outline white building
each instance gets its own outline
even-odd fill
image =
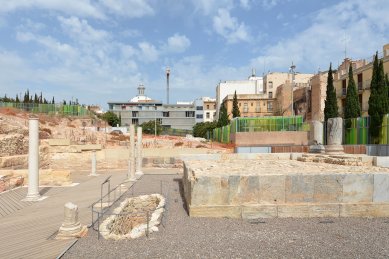
[[[246,80],[236,80],[220,82],[216,88],[216,120],[219,116],[219,112],[220,106],[224,98],[228,95],[236,93],[239,94],[262,94],[264,90],[263,87],[263,78],[255,76],[255,71],[253,68],[252,75]]]
[[[195,109],[196,123],[205,122],[211,122],[215,120],[216,120],[216,99],[215,99],[208,97],[203,97],[196,99],[194,102]]]

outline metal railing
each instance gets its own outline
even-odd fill
[[[2,102],[1,102],[0,103],[0,107],[7,108],[12,108],[19,109],[30,112],[35,113],[40,113],[58,115],[81,116],[90,116],[93,114],[84,107],[80,105],[75,105],[53,104],[47,104],[25,103]]]

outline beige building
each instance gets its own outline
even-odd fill
[[[361,108],[362,116],[368,116],[368,102],[370,95],[370,86],[372,75],[373,63],[374,59],[373,57],[369,60],[361,60],[353,61],[349,59],[345,59],[343,63],[339,67],[337,73],[334,74],[334,86],[336,90],[337,97],[339,110],[339,115],[343,117],[345,105],[345,100],[347,92],[348,78],[348,71],[350,64],[353,66],[353,74],[356,85],[358,89],[359,99],[360,104]],[[383,59],[384,69],[384,74],[389,73],[389,44],[383,45],[383,52],[379,54],[379,58]]]
[[[328,71],[324,71],[326,72],[320,72],[312,77],[310,81],[311,91],[311,102],[310,109],[311,115],[310,115],[312,120],[323,121],[324,121],[324,111],[326,95],[326,91],[328,75]]]
[[[275,98],[267,98],[267,96],[262,94],[237,94],[238,104],[241,116],[242,117],[256,117],[269,116],[273,115],[275,102]],[[223,100],[224,105],[226,105],[227,113],[230,119],[232,119],[232,115],[233,99],[234,95],[232,94],[226,96]]]

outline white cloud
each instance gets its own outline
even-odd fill
[[[111,12],[118,15],[133,18],[137,18],[142,17],[148,15],[152,15],[154,14],[154,10],[150,5],[147,0],[100,0],[101,4]]]
[[[179,53],[183,52],[188,48],[190,47],[191,43],[191,42],[185,35],[181,35],[176,33],[172,36],[168,38],[167,42],[166,49],[168,52]]]
[[[269,47],[265,49],[264,54],[252,60],[251,64],[258,67],[266,61],[267,69],[286,71],[290,65],[292,61],[297,65],[297,69],[302,72],[316,72],[318,67],[327,68],[331,61],[336,65],[341,62],[344,55],[344,49],[345,45],[343,39],[345,33],[350,40],[347,45],[347,56],[355,59],[366,58],[374,54],[375,50],[380,50],[382,45],[386,44],[388,40],[387,36],[389,32],[389,20],[385,14],[381,19],[380,14],[389,13],[389,6],[384,4],[386,0],[381,0],[380,4],[369,4],[362,0],[350,0],[325,8],[317,12],[312,19],[311,24],[308,28],[288,39],[283,39]],[[379,19],[372,17],[380,17]]]
[[[140,53],[138,53],[138,58],[139,60],[147,63],[149,62],[153,62],[157,60],[159,55],[158,51],[155,46],[147,42],[142,42],[138,44],[138,45],[140,49]]]
[[[241,24],[236,18],[231,16],[228,10],[224,9],[219,9],[217,15],[213,19],[213,27],[215,31],[226,39],[228,43],[235,43],[241,41],[248,41],[250,37],[249,35],[247,26],[242,22]]]
[[[61,0],[13,0],[11,1],[2,1],[0,7],[0,13],[6,13],[15,11],[21,9],[28,9],[33,8],[57,11],[63,13],[85,17],[91,17],[100,19],[105,18],[105,16],[98,6],[94,5],[90,0],[82,0],[84,1],[76,0],[69,0],[65,1]]]
[[[243,9],[248,10],[250,10],[251,6],[251,0],[240,0],[240,5]]]
[[[195,6],[195,10],[205,15],[212,15],[217,12],[220,8],[223,8],[229,10],[233,7],[233,0],[192,0],[193,5]]]
[[[100,42],[106,40],[109,36],[109,35],[106,31],[102,30],[97,30],[88,24],[87,20],[81,19],[78,18],[73,16],[69,18],[65,18],[61,16],[57,18],[61,24],[63,30],[67,32],[72,38],[78,41],[91,42]]]
[[[282,0],[261,0],[260,2],[263,8],[267,10],[272,8],[279,4],[279,2]]]

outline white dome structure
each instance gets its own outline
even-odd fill
[[[136,103],[139,102],[144,102],[151,101],[152,99],[144,95],[145,89],[146,88],[142,85],[139,85],[138,90],[138,95],[131,99],[130,102]]]

